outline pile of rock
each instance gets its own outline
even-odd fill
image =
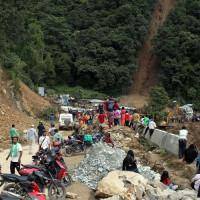
[[[88,152],[85,157],[79,165],[74,169],[73,180],[77,180],[85,184],[91,188],[96,189],[99,181],[106,176],[109,172],[122,169],[122,164],[124,159],[126,155],[125,151],[122,150],[117,148],[113,148],[104,143],[99,143],[92,145],[92,147]],[[145,167],[139,164],[138,163],[138,168],[141,174],[150,182],[158,180],[159,182],[160,178],[160,175],[151,170],[150,171],[150,167]]]
[[[73,180],[77,180],[85,184],[89,187],[95,189],[96,189],[99,181],[103,178],[111,171],[117,170],[122,168],[122,164],[123,160],[126,155],[124,151],[120,149],[116,148],[113,148],[104,143],[96,143],[98,144],[93,144],[91,148],[85,156],[85,157],[82,161],[74,170],[73,177],[72,175]]]
[[[193,190],[187,190],[189,189],[183,190],[177,191],[177,192],[170,189],[166,186],[160,182],[157,182],[149,183],[147,179],[146,179],[142,176],[133,172],[121,171],[115,171],[111,172],[104,178],[100,181],[98,185],[98,189],[96,193],[96,197],[97,197],[109,200],[136,200],[134,199],[149,200],[189,200],[196,199],[197,193]]]

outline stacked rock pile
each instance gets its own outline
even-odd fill
[[[73,180],[76,180],[81,182],[93,189],[96,189],[99,181],[106,176],[109,172],[122,169],[122,164],[124,159],[126,155],[125,151],[122,150],[118,148],[113,148],[104,143],[96,143],[98,144],[94,144],[85,156],[85,157],[82,161],[74,170],[73,176]],[[147,180],[151,182],[153,181],[160,180],[160,175],[151,170],[150,171],[150,167],[143,167],[142,165],[138,164],[138,168],[140,172]]]

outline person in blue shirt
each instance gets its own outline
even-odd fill
[[[52,125],[54,125],[54,118],[53,113],[50,117],[51,126]]]

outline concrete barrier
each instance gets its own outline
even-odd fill
[[[179,136],[171,133],[168,133],[165,141],[163,145],[163,149],[164,148],[168,151],[175,155],[178,155],[179,146],[178,141]]]
[[[155,129],[152,136],[150,141],[154,144],[162,147],[164,146],[166,138],[168,133],[166,131],[158,130],[160,129]]]
[[[175,155],[178,155],[178,148],[179,150],[178,140],[179,136],[168,132],[157,129],[155,129],[153,134],[151,138],[148,130],[145,136],[145,138],[151,142],[153,144],[163,148],[167,151]],[[145,131],[144,129],[143,133],[143,135]]]

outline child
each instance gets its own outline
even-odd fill
[[[111,138],[110,137],[110,133],[106,133],[105,136],[105,138],[103,142],[105,142],[109,145],[113,145],[111,146],[114,147],[114,144]]]
[[[174,186],[173,185],[170,181],[168,172],[166,171],[164,171],[161,177],[160,183],[161,182],[167,186],[171,189],[174,190]]]

